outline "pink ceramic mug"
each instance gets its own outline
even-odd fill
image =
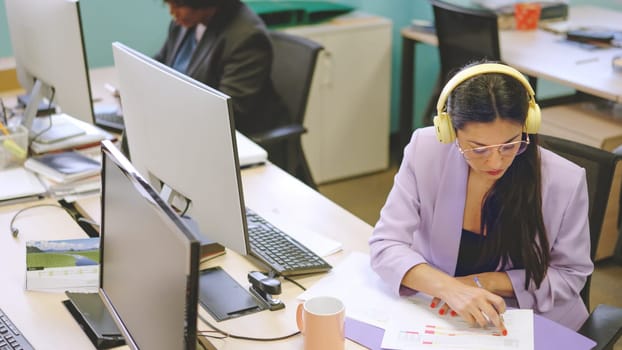
[[[304,350],[343,350],[345,347],[344,324],[345,320],[345,308],[343,302],[334,297],[326,296],[322,296],[312,298],[298,305],[296,319],[298,328],[304,336]]]

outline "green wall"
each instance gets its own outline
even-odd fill
[[[88,63],[91,68],[112,65],[113,61],[111,47],[111,42],[120,41],[145,53],[152,54],[158,50],[164,38],[170,18],[168,11],[162,0],[80,0],[80,6]],[[6,18],[4,0],[0,0],[0,57],[11,56],[11,48]]]
[[[113,61],[110,44],[114,41],[120,41],[149,55],[154,54],[159,48],[165,37],[169,16],[167,8],[161,0],[81,0],[80,4],[86,45],[88,63],[91,68],[112,65]],[[353,6],[362,11],[390,18],[393,22],[393,49],[391,97],[391,132],[397,131],[399,122],[399,94],[401,50],[400,29],[408,25],[413,18],[431,20],[433,16],[431,7],[426,0],[339,0],[339,2]],[[417,49],[416,63],[416,95],[415,116],[421,115],[429,98],[439,70],[438,54],[435,47],[420,44]],[[0,57],[12,56],[5,13],[4,0],[0,0]],[[547,82],[540,82],[538,87],[539,97],[546,97],[568,93],[567,88]],[[586,4],[608,7],[622,11],[622,0],[570,0],[571,5]],[[420,126],[419,117],[415,117],[415,125]],[[462,3],[471,0],[453,0]]]

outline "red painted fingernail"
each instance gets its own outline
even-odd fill
[[[452,310],[451,312],[451,316],[457,316],[457,313],[456,312]]]
[[[502,332],[503,336],[507,336],[508,333],[507,330],[504,329]]]
[[[445,311],[444,309],[440,309],[439,312],[440,315],[444,315]]]
[[[431,308],[435,308],[436,306],[436,305],[433,301],[430,305]]]

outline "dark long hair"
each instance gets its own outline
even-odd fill
[[[502,268],[509,267],[510,260],[514,266],[524,266],[526,271],[525,290],[532,279],[538,289],[546,274],[550,259],[549,246],[542,214],[542,202],[540,158],[537,145],[537,135],[530,135],[530,144],[524,153],[516,157],[506,172],[486,194],[482,206],[482,213],[480,227],[482,233],[486,232],[487,243],[480,257],[481,261],[489,261],[496,258],[500,260]],[[529,98],[526,88],[515,78],[505,74],[495,73],[484,73],[468,79],[456,87],[448,98],[447,109],[455,129],[460,131],[467,124],[472,122],[483,123],[491,123],[498,118],[523,125],[527,115]]]

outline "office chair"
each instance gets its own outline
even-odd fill
[[[274,55],[271,77],[276,91],[285,103],[289,124],[279,126],[266,132],[249,136],[254,142],[267,148],[282,147],[285,153],[283,159],[275,161],[276,164],[311,187],[317,189],[312,176],[302,148],[301,137],[308,130],[303,126],[308,97],[318,55],[323,48],[320,44],[305,38],[278,31],[270,31],[270,38],[272,42]]]
[[[436,102],[444,85],[455,71],[469,63],[485,59],[495,61],[501,61],[501,56],[499,44],[499,34],[497,16],[494,12],[484,9],[467,8],[441,0],[429,0],[433,8],[440,62],[440,75],[426,108],[423,121],[425,125],[432,125],[431,117],[435,114]]]
[[[588,216],[589,220],[590,238],[591,247],[590,254],[593,262],[595,257],[610,191],[613,180],[613,176],[617,163],[622,157],[614,153],[572,141],[547,135],[538,135],[541,146],[585,168],[588,186],[589,208]],[[589,317],[579,330],[580,333],[596,341],[598,345],[593,349],[600,350],[613,349],[614,345],[622,334],[622,308],[601,304],[591,312]],[[581,292],[581,297],[589,311],[589,293],[591,282],[591,276],[589,276],[584,287]]]

